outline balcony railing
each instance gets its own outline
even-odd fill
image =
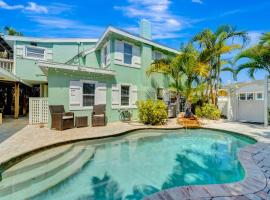
[[[14,73],[14,64],[13,60],[9,59],[0,58],[0,67],[12,73]]]

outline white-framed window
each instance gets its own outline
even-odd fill
[[[256,92],[256,100],[263,100],[264,99],[263,94],[265,93],[261,92]]]
[[[121,106],[130,106],[130,86],[128,85],[121,85]]]
[[[246,93],[240,93],[239,96],[239,100],[244,101],[246,100]]]
[[[95,103],[95,83],[85,82],[82,83],[83,89],[83,94],[82,92],[83,100],[83,107],[90,107],[94,105]]]
[[[154,54],[152,56],[153,60],[159,60],[163,58],[164,58],[164,56],[161,52],[157,51],[153,51],[152,53]]]
[[[132,45],[127,43],[124,43],[124,64],[126,64],[131,65],[132,63]]]
[[[250,101],[253,100],[254,100],[254,93],[249,92],[249,93],[246,94],[246,100]]]
[[[45,60],[45,55],[46,49],[41,47],[31,46],[25,46],[25,57],[28,58],[39,60]]]

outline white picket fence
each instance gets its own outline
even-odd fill
[[[48,115],[49,111],[48,104],[48,98],[43,98],[44,97],[40,98],[29,98],[29,124],[44,124],[48,123]]]

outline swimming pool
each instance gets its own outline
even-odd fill
[[[202,129],[179,129],[177,130],[146,130],[134,131],[126,135],[116,137],[97,140],[91,140],[64,145],[38,153],[18,163],[2,173],[2,180],[0,183],[0,199],[21,199],[30,198],[39,200],[44,199],[48,200],[55,199],[73,199],[120,200],[124,199],[131,200],[139,200],[146,196],[164,189],[186,185],[213,184],[228,183],[238,181],[244,178],[245,174],[244,170],[237,158],[237,153],[239,149],[248,145],[257,142],[249,137],[221,131]]]

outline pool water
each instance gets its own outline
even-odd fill
[[[235,134],[205,129],[201,129],[187,130],[182,129],[178,130],[151,130],[136,131],[124,136],[100,140],[79,142],[69,145],[58,147],[35,155],[21,162],[4,172],[2,181],[6,188],[12,182],[12,191],[0,189],[0,198],[17,197],[52,200],[62,200],[75,199],[82,200],[86,199],[97,200],[139,200],[146,196],[164,189],[180,186],[189,185],[227,183],[238,181],[244,178],[244,170],[237,158],[237,153],[239,149],[247,145],[255,143],[255,140],[247,137]]]

